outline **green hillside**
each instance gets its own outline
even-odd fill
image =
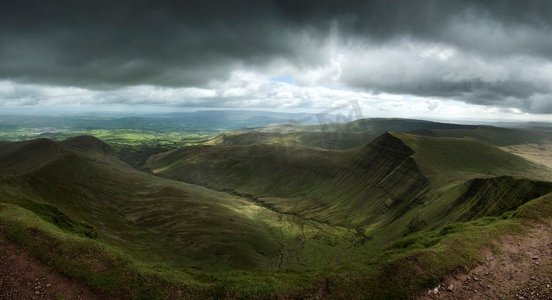
[[[373,299],[406,298],[434,284],[443,276],[460,267],[472,265],[479,260],[478,249],[490,246],[492,236],[524,230],[525,222],[551,218],[552,171],[474,137],[443,137],[419,133],[385,132],[356,147],[338,150],[301,143],[305,131],[282,133],[235,135],[238,140],[186,147],[151,156],[145,166],[150,173],[135,169],[119,159],[119,153],[109,145],[91,136],[78,137],[58,142],[45,139],[0,144],[0,233],[31,250],[35,256],[56,270],[85,282],[97,291],[124,298],[306,298],[310,297],[365,298],[367,289]],[[367,123],[357,122],[351,130],[367,130]],[[390,282],[401,287],[393,290],[387,288]],[[288,142],[291,134],[297,134],[293,143]],[[390,276],[398,272],[405,276]]]
[[[345,151],[333,151],[275,145],[229,146],[200,146],[190,147],[151,157],[146,166],[155,174],[165,177],[247,195],[283,212],[297,214],[310,219],[342,225],[386,224],[398,218],[413,206],[433,197],[437,190],[450,189],[473,178],[488,178],[496,176],[508,176],[541,180],[551,179],[549,170],[473,138],[439,138],[400,133],[386,133],[365,146]]]
[[[464,125],[405,119],[388,119],[373,118],[369,119],[362,119],[347,123],[308,125],[297,125],[291,124],[277,125],[261,128],[239,131],[222,133],[206,141],[204,145],[228,145],[240,146],[262,144],[273,144],[298,147],[302,146],[332,150],[346,150],[361,146],[371,141],[377,137],[389,131],[396,132],[402,132],[431,137],[472,138],[497,146],[506,146],[530,144],[540,144],[550,139],[550,134],[543,130],[515,129],[475,125]]]
[[[472,137],[453,138],[443,137],[430,137],[408,134],[394,133],[405,143],[415,151],[413,157],[426,175],[435,180],[453,180],[483,176],[496,176],[507,175],[537,179],[551,180],[550,170],[532,163],[520,157],[504,151],[492,145]]]
[[[254,130],[225,133],[218,135],[204,143],[204,145],[231,145],[238,146],[262,144],[275,144],[289,146],[301,146],[325,149],[334,150],[343,150],[353,148],[369,141],[375,137],[372,133],[364,132],[321,131],[320,128],[312,127],[293,127],[296,131],[284,133],[276,131],[258,131]]]
[[[134,170],[121,163],[110,163],[114,158],[106,153],[108,146],[89,137],[58,142],[42,140],[9,144],[2,147],[2,162],[11,162],[0,169],[0,196],[4,202],[15,203],[49,219],[53,213],[74,223],[83,222],[92,226],[100,239],[128,250],[136,255],[159,263],[203,269],[266,269],[279,268],[288,264],[286,260],[276,263],[285,244],[310,235],[324,224],[306,223],[291,216],[280,215],[268,209],[260,207],[243,198],[206,189],[198,186],[167,180]],[[323,238],[334,239],[347,234],[348,230],[331,227]],[[90,143],[99,146],[95,152]],[[44,163],[35,163],[39,158]],[[85,145],[88,151],[81,151]]]
[[[293,124],[275,125],[257,129],[224,133],[216,136],[205,143],[207,145],[244,145],[267,144],[277,144],[291,146],[302,146],[334,150],[345,150],[366,144],[380,135],[392,130],[404,132],[434,129],[452,129],[475,128],[475,126],[466,126],[417,120],[401,119],[384,119],[374,118],[372,119],[362,119],[347,123],[343,123],[311,125],[297,125]]]
[[[152,156],[145,165],[155,174],[174,179],[222,189],[230,189],[249,194],[303,194],[305,190],[320,184],[323,179],[331,177],[346,157],[327,150],[315,149],[309,149],[301,147],[288,147],[280,145],[261,145],[233,146],[192,146]]]
[[[475,126],[477,127],[466,129],[467,128],[446,129],[446,130],[437,128],[429,130],[428,133],[435,136],[448,137],[457,137],[455,138],[470,137],[475,138],[497,146],[506,146],[522,144],[537,144],[550,137],[548,133],[539,130],[517,129],[503,128],[487,126]]]

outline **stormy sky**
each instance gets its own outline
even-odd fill
[[[311,109],[331,107],[349,101],[358,101],[371,115],[424,116],[521,116],[552,120],[552,1],[540,0],[512,1],[461,1],[439,0],[401,1],[275,1],[152,1],[130,0],[104,1],[0,0],[0,107],[65,106],[133,106],[252,108],[281,109]]]

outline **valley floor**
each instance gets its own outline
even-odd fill
[[[547,300],[552,299],[552,223],[537,225],[522,237],[509,235],[499,238],[496,249],[492,250],[488,248],[482,252],[487,261],[466,272],[462,272],[449,276],[436,288],[428,291],[426,295],[419,297],[419,299],[513,299],[536,299]]]
[[[84,284],[73,279],[68,278],[59,274],[32,257],[28,251],[23,249],[0,235],[0,299],[10,300],[29,299],[78,299],[87,300],[104,299],[93,292]]]

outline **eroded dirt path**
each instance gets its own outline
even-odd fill
[[[83,284],[58,274],[38,261],[26,251],[17,246],[13,243],[8,241],[0,234],[0,299],[6,300],[35,299],[103,299]]]
[[[552,299],[552,224],[544,225],[539,223],[524,236],[504,236],[497,241],[497,245],[500,250],[495,252],[487,248],[483,251],[486,261],[468,272],[462,272],[448,277],[435,289],[429,291],[418,299],[545,299]]]

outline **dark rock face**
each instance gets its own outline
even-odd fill
[[[466,213],[462,216],[461,220],[469,220],[484,216],[498,216],[505,212],[513,210],[529,201],[540,197],[552,191],[552,183],[542,182],[537,182],[525,179],[518,179],[508,176],[500,176],[500,177],[472,179],[466,183],[466,191],[456,200],[455,207],[463,205],[468,207]]]

